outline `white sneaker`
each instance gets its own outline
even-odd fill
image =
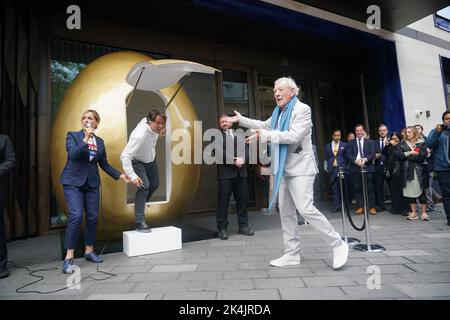
[[[334,269],[338,269],[342,267],[346,262],[348,258],[348,254],[349,250],[348,244],[344,241],[342,241],[342,244],[338,246],[333,249],[333,267]]]
[[[270,265],[272,266],[279,267],[291,265],[299,265],[300,263],[300,256],[299,254],[295,255],[291,255],[285,254],[284,255],[277,259],[270,261]]]

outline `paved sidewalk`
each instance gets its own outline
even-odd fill
[[[226,241],[216,239],[185,243],[182,250],[131,258],[122,253],[107,254],[99,269],[118,275],[103,281],[96,281],[90,278],[83,280],[79,289],[67,290],[47,295],[32,293],[16,293],[16,288],[38,279],[28,275],[27,270],[10,267],[11,277],[0,280],[0,299],[142,299],[157,300],[161,299],[242,300],[317,299],[450,299],[450,230],[443,213],[431,214],[431,222],[407,221],[405,217],[383,212],[371,217],[371,232],[373,241],[386,247],[387,251],[383,253],[365,253],[351,250],[349,260],[345,267],[337,271],[332,269],[332,252],[312,229],[310,225],[300,226],[302,237],[302,265],[281,268],[269,267],[269,261],[283,254],[281,226],[278,215],[264,216],[252,211],[249,218],[256,231],[252,238],[234,233],[237,225],[235,215],[231,215],[229,230],[232,236]],[[68,276],[61,273],[61,261],[29,265],[32,270],[55,267],[59,270],[39,272],[46,279],[22,290],[52,291],[66,286]],[[96,271],[96,265],[77,258],[76,263],[81,269],[82,277],[90,276],[100,279],[108,277]],[[369,266],[379,266],[381,288],[369,290],[367,284]],[[342,228],[339,213],[325,213],[339,233]],[[214,216],[196,218],[214,228]],[[351,230],[350,236],[364,240],[364,234]],[[8,245],[16,257],[20,247],[13,243]],[[359,225],[362,220],[359,216],[354,218]]]

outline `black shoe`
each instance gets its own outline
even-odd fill
[[[238,233],[241,234],[249,236],[253,236],[254,235],[254,231],[249,229],[248,225],[247,227],[239,228]]]
[[[386,207],[384,206],[378,208],[375,210],[380,211],[386,211]]]
[[[145,221],[144,222],[136,223],[136,231],[140,232],[147,233],[151,232],[151,228],[147,225]]]
[[[220,229],[218,232],[218,237],[222,240],[227,240],[228,238],[227,230],[225,229]]]
[[[450,226],[450,220],[448,220],[447,225]]]
[[[5,278],[9,277],[10,273],[9,275],[9,271],[6,267],[5,269],[1,269],[0,272],[0,280],[1,278]]]
[[[341,210],[341,208],[339,207],[335,207],[334,210],[334,212],[340,212]]]

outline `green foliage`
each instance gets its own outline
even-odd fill
[[[86,64],[63,61],[51,60],[51,107],[52,123],[56,115],[59,104],[63,97],[65,92],[74,79],[85,66]]]

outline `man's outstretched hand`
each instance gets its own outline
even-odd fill
[[[250,136],[249,136],[244,140],[246,144],[250,144],[256,142],[260,137],[260,130],[258,129],[253,129],[250,131],[254,134]]]
[[[240,113],[235,110],[234,111],[235,116],[234,114],[234,116],[230,116],[226,118],[227,121],[233,123],[238,123],[240,121],[241,115]]]

